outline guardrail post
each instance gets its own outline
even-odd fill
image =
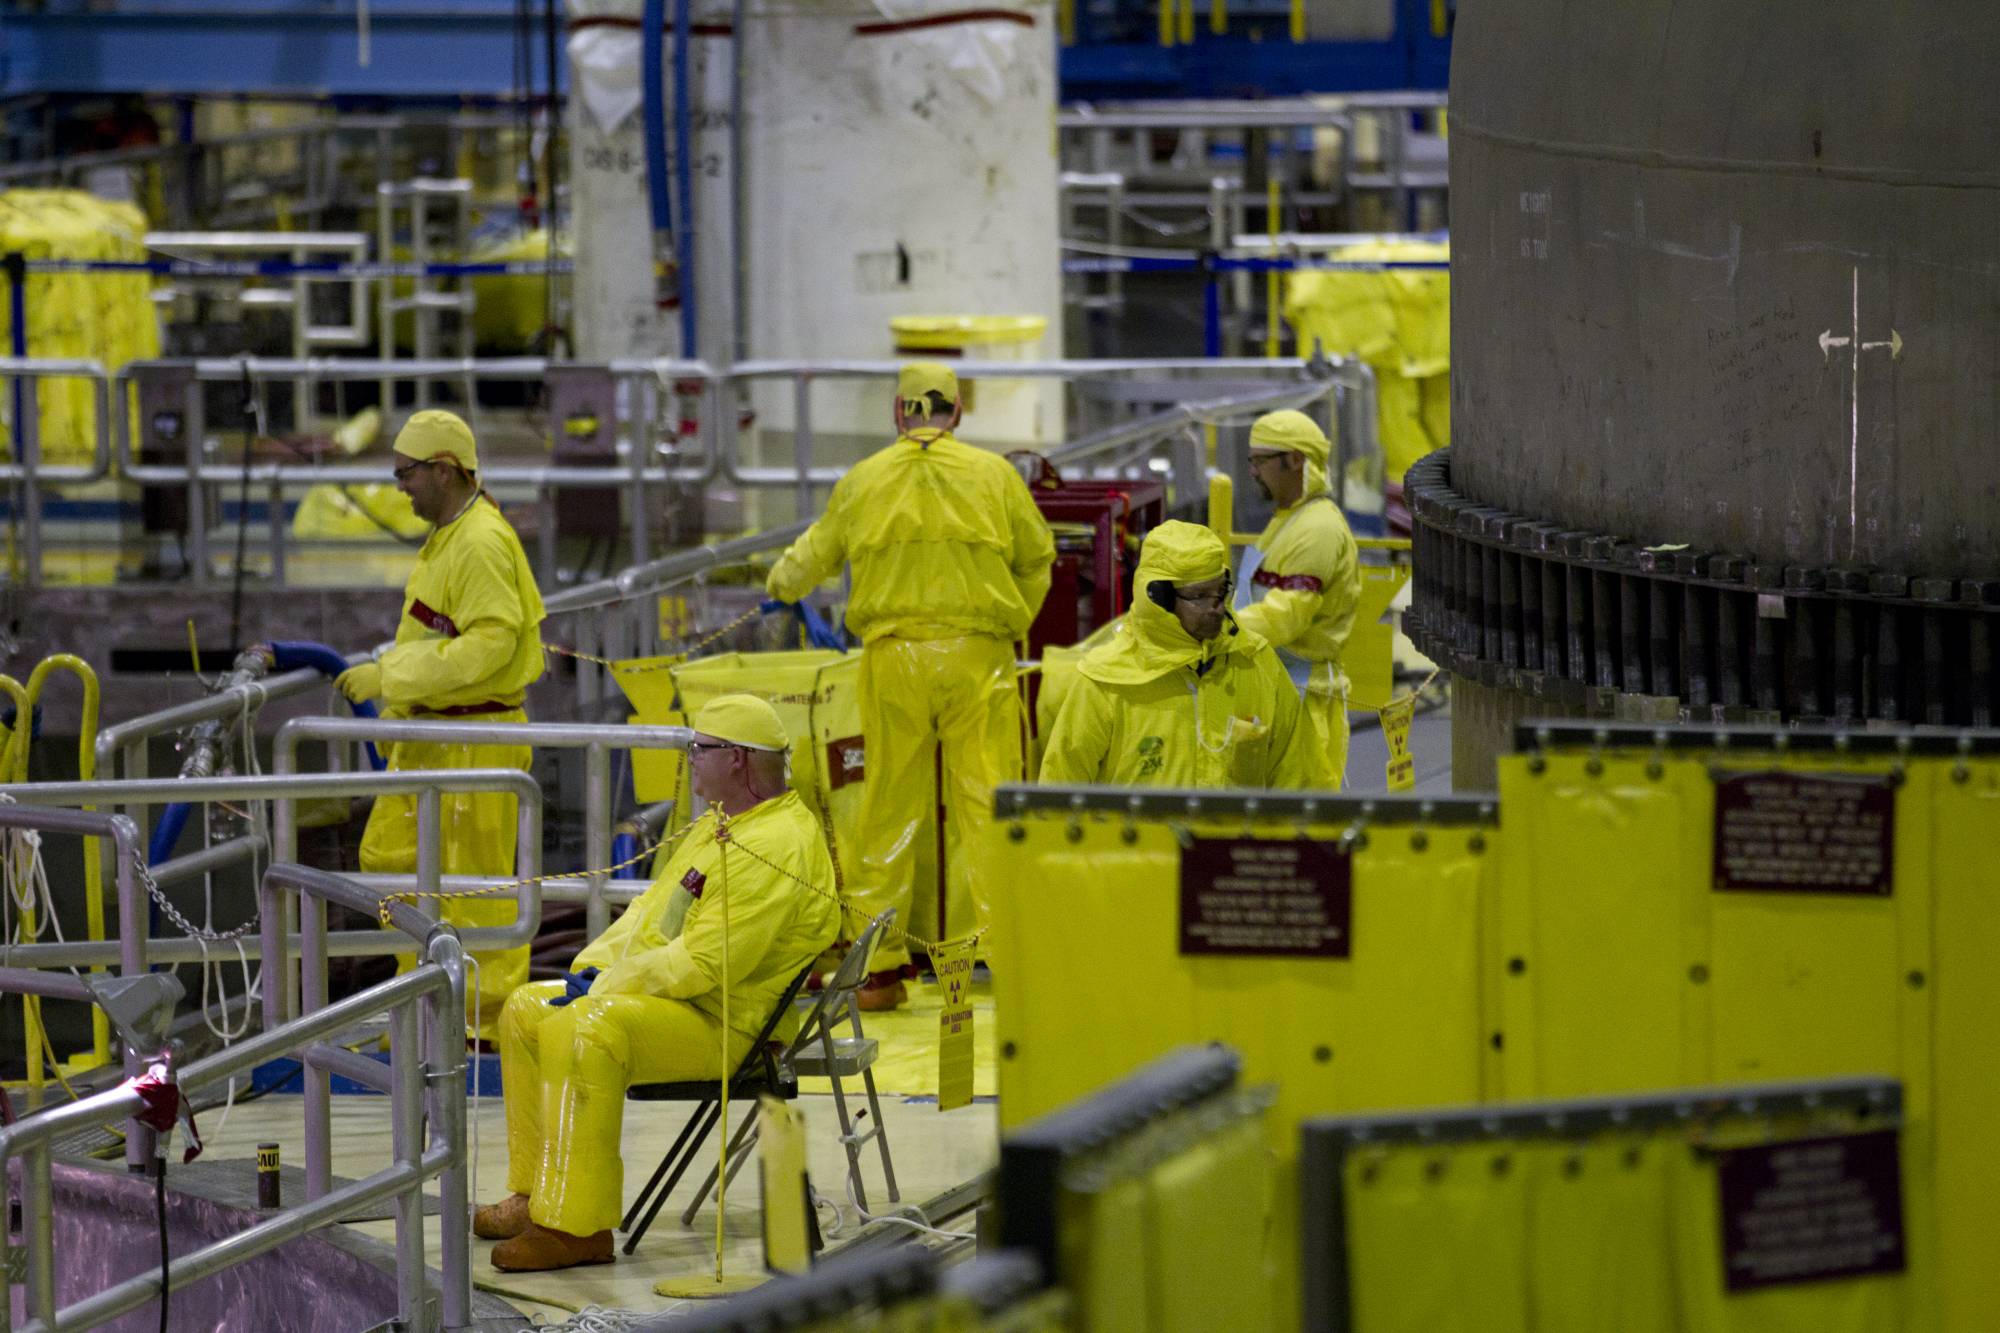
[[[128,978],[142,975],[148,970],[148,897],[140,882],[136,861],[140,854],[138,829],[127,819],[115,816],[112,843],[117,864],[115,876],[120,932],[121,973]],[[155,1132],[135,1117],[126,1124],[126,1168],[134,1173],[143,1172],[155,1154]],[[123,1067],[128,1078],[144,1073],[141,1055],[127,1046],[123,1054]]]
[[[436,896],[442,888],[442,847],[441,794],[436,786],[426,786],[416,796],[417,839],[416,872],[419,891],[429,896],[419,897],[415,905],[419,911],[436,920],[441,915],[442,901]]]
[[[421,1067],[422,1049],[418,1042],[417,1003],[406,1000],[390,1013],[390,1038],[392,1073],[392,1152],[396,1166],[419,1167],[422,1156],[422,1129],[424,1080]],[[430,1327],[424,1317],[428,1287],[424,1262],[423,1195],[419,1188],[397,1195],[395,1237],[400,1312],[407,1328],[420,1331]]]
[[[56,1293],[53,1246],[53,1198],[49,1144],[43,1142],[34,1145],[24,1154],[22,1172],[28,1255],[27,1307],[30,1315],[53,1329],[56,1309]]]
[[[184,411],[185,463],[187,474],[187,522],[185,555],[192,587],[205,587],[209,578],[207,493],[201,477],[205,439],[205,392],[199,376],[190,376],[186,387],[187,403]]]
[[[593,743],[586,748],[585,865],[591,872],[587,879],[586,942],[597,939],[608,926],[608,906],[605,896],[609,876],[606,868],[610,861],[611,827],[610,759],[608,749],[602,743]]]
[[[813,516],[814,491],[810,478],[814,442],[811,421],[811,374],[801,371],[794,376],[794,460],[798,475],[797,486],[797,518],[804,519]]]
[[[308,1201],[319,1199],[331,1189],[330,1073],[325,1069],[302,1059],[301,1074]],[[327,1005],[327,903],[315,893],[279,893],[280,900],[296,898],[300,929],[300,990],[298,1011],[301,1017]],[[267,959],[265,969],[267,976],[271,966]]]
[[[428,1103],[432,1140],[454,1147],[453,1163],[438,1176],[440,1212],[440,1270],[443,1278],[441,1322],[449,1329],[470,1324],[470,1216],[466,1148],[466,1058],[461,1026],[464,1009],[464,955],[457,938],[442,930],[432,936],[426,957],[443,968],[451,986],[442,996],[434,991],[424,998],[424,1039],[428,1050],[430,1094]]]

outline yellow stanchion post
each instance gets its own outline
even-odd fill
[[[1228,26],[1227,17],[1226,0],[1211,0],[1209,20],[1209,26],[1211,34],[1219,36],[1226,35]]]
[[[1193,44],[1195,29],[1195,19],[1194,0],[1180,0],[1178,34],[1180,44],[1189,45]]]
[[[715,1266],[712,1280],[700,1278],[666,1279],[655,1285],[655,1293],[665,1297],[698,1298],[730,1295],[754,1288],[766,1280],[762,1274],[726,1275],[724,1261],[724,1233],[730,1145],[729,1094],[731,1078],[729,1008],[730,835],[728,815],[717,807],[717,840],[720,851],[722,934],[722,1011],[719,1140],[720,1145],[716,1179]]]
[[[1175,10],[1176,0],[1158,0],[1158,38],[1160,46],[1169,47],[1175,45]]]
[[[1306,39],[1306,22],[1304,0],[1292,0],[1290,19],[1290,37],[1293,42],[1302,44]]]
[[[25,688],[31,716],[50,671],[67,670],[80,679],[84,692],[79,737],[79,780],[87,782],[95,780],[95,744],[98,730],[101,690],[97,675],[89,663],[73,654],[53,654],[37,665]],[[84,841],[85,903],[87,936],[93,943],[105,939],[103,869],[99,839],[87,837]],[[92,1051],[71,1061],[72,1070],[94,1068],[111,1062],[108,1019],[101,1009],[92,1007]],[[16,781],[26,783],[28,747],[24,733],[17,757]],[[95,973],[107,972],[105,965],[95,964],[89,970]],[[39,1004],[35,1005],[37,1024],[39,1028]],[[31,1041],[40,1033],[30,1032]]]

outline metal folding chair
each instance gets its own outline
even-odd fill
[[[630,1256],[721,1117],[722,1079],[633,1084],[626,1092],[630,1100],[696,1102],[696,1109],[622,1220],[619,1230],[629,1233],[622,1250]],[[773,1048],[776,1029],[792,1006],[809,973],[809,968],[800,971],[783,993],[757,1037],[729,1079],[729,1098],[733,1103],[741,1099],[746,1109],[743,1125],[733,1137],[732,1155],[755,1120],[758,1094],[769,1092],[787,1101],[796,1096],[796,1085]],[[685,1216],[690,1219],[715,1182],[713,1172]],[[740,1159],[732,1162],[732,1180]],[[645,1214],[633,1228],[643,1208]]]
[[[894,925],[895,911],[890,908],[869,923],[824,986],[817,1001],[779,1061],[795,1086],[800,1077],[826,1077],[831,1081],[840,1127],[840,1138],[848,1159],[850,1180],[863,1211],[869,1209],[859,1163],[862,1149],[871,1139],[878,1145],[890,1202],[901,1201],[872,1069],[880,1044],[863,1034],[856,994],[868,976],[868,964],[881,933]],[[842,1080],[858,1076],[863,1082],[871,1126],[857,1135]],[[837,1035],[844,1022],[850,1035]]]

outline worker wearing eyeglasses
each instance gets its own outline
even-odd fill
[[[525,723],[524,692],[545,670],[539,630],[545,608],[519,537],[478,479],[479,463],[474,435],[463,419],[446,410],[414,413],[396,438],[394,478],[418,516],[433,525],[407,583],[393,648],[337,677],[336,686],[353,702],[381,700],[387,717],[489,723]],[[440,797],[442,872],[448,875],[511,877],[516,865],[517,799],[509,793],[446,793]],[[384,794],[375,801],[362,841],[359,861],[364,874],[410,874],[417,866],[416,797]],[[531,747],[426,741],[395,743],[387,759],[390,771],[485,768],[530,768]],[[492,1036],[507,995],[528,979],[529,947],[479,952],[466,1007],[482,1038]],[[504,926],[514,922],[516,907],[511,895],[443,901],[442,917],[458,926]]]
[[[1273,645],[1299,691],[1334,788],[1344,781],[1349,735],[1347,716],[1348,679],[1341,661],[1360,595],[1359,551],[1339,505],[1329,491],[1326,470],[1330,442],[1317,424],[1302,412],[1290,410],[1265,414],[1251,426],[1248,469],[1264,496],[1279,507],[1255,544],[1246,551],[1236,580],[1237,621]]]
[[[1260,636],[1241,627],[1230,613],[1231,584],[1226,546],[1211,530],[1194,524],[1169,520],[1146,536],[1133,586],[1141,592],[1113,638],[1082,657],[1077,681],[1060,711],[1045,750],[1039,779],[1046,784],[1080,784],[1307,789],[1325,785],[1325,773],[1298,695],[1276,654]]]
[[[475,1234],[502,1242],[491,1252],[493,1266],[510,1271],[539,1271],[610,1261],[623,1197],[620,1145],[624,1094],[631,1084],[717,1079],[741,1062],[797,974],[834,942],[840,918],[831,860],[817,816],[788,785],[784,761],[789,739],[773,707],[755,696],[734,693],[713,699],[696,713],[688,751],[693,789],[710,807],[677,842],[655,882],[601,936],[576,954],[563,981],[532,983],[517,990],[505,1007],[500,1044],[508,1145],[508,1198],[475,1210]],[[776,1036],[788,1039],[798,1026],[795,1014],[780,1023]],[[726,841],[719,836],[718,810],[729,817]]]

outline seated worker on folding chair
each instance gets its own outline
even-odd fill
[[[711,808],[686,831],[655,882],[604,934],[577,954],[565,981],[530,984],[514,991],[501,1014],[500,1043],[509,1153],[508,1198],[475,1211],[474,1234],[498,1241],[491,1262],[504,1271],[536,1271],[610,1261],[623,1198],[620,1138],[625,1091],[632,1084],[717,1078],[740,1063],[794,977],[834,942],[840,923],[832,864],[819,820],[785,781],[785,729],[771,705],[748,694],[718,696],[695,714],[689,754],[693,789]],[[718,810],[729,817],[727,841],[718,840]],[[723,1050],[726,966],[728,1050]]]

